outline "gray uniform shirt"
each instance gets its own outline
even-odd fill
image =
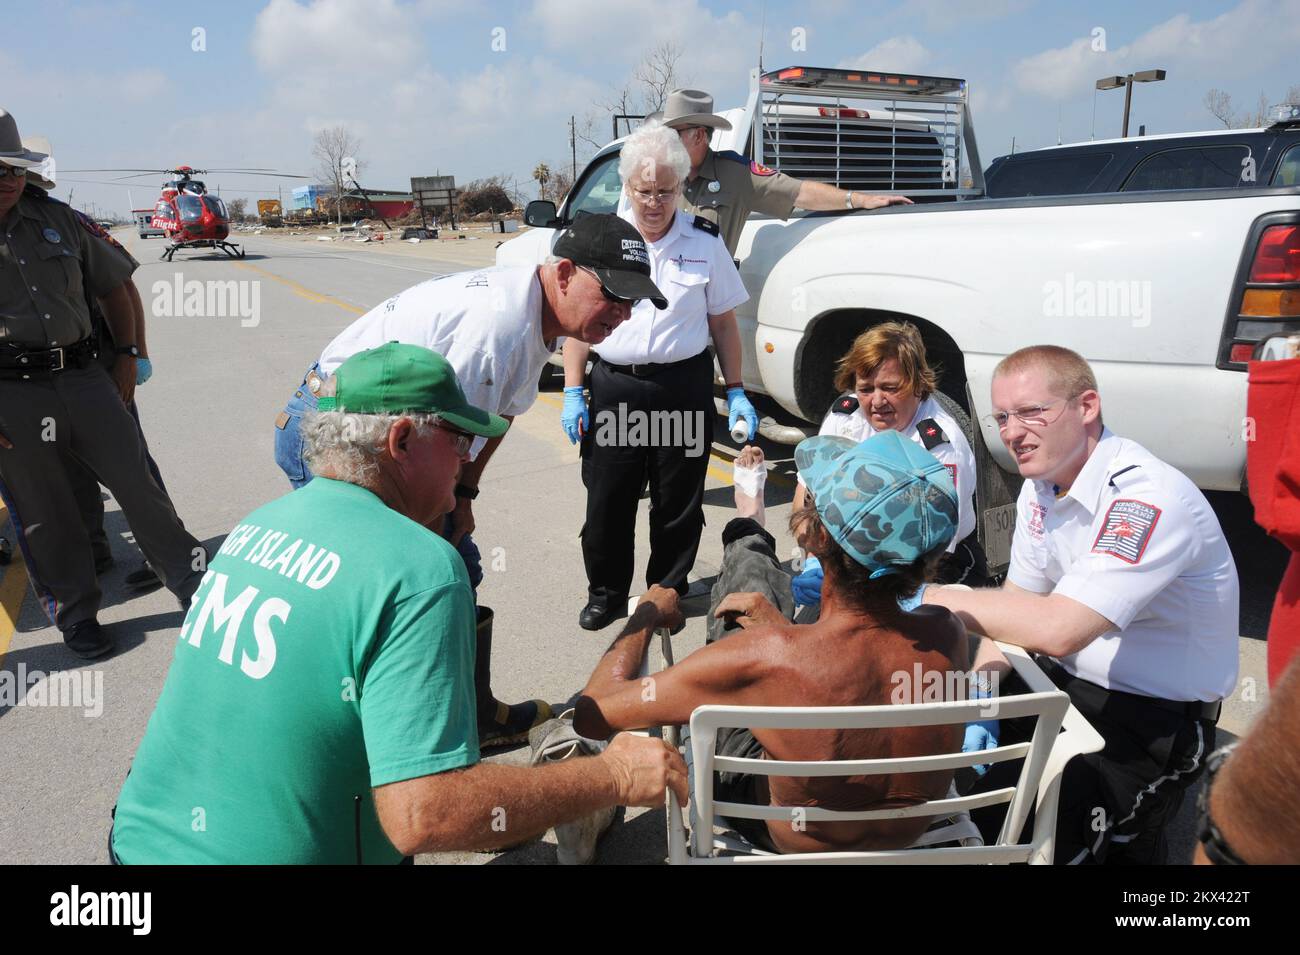
[[[128,281],[134,269],[130,261],[102,239],[86,233],[68,206],[23,195],[0,226],[0,342],[36,348],[65,347],[87,337],[93,329],[85,292],[99,298]]]
[[[719,225],[724,243],[733,258],[743,225],[752,209],[784,220],[792,214],[802,182],[731,152],[717,153],[710,149],[702,163],[695,178],[687,181],[678,207],[694,215],[699,215]]]

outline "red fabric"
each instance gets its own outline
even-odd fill
[[[1248,444],[1247,469],[1250,496],[1254,507],[1256,520],[1264,530],[1284,543],[1293,553],[1273,608],[1268,639],[1268,673],[1271,687],[1278,681],[1293,655],[1300,649],[1300,359],[1249,363],[1248,414],[1254,426],[1253,440]]]

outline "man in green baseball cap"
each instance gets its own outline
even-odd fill
[[[668,784],[685,799],[685,765],[661,740],[623,735],[598,756],[537,768],[480,764],[476,713],[474,600],[463,561],[450,543],[427,526],[455,507],[454,488],[474,437],[503,434],[507,421],[469,403],[448,361],[421,346],[391,343],[351,356],[324,385],[318,410],[304,421],[304,436],[316,480],[250,514],[232,530],[207,570],[180,634],[175,658],[116,807],[109,845],[113,860],[124,863],[395,863],[415,853],[506,846],[614,804],[660,806]]]

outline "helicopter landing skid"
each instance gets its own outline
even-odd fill
[[[193,242],[174,243],[166,247],[160,256],[160,260],[171,262],[176,251],[184,249],[213,248],[219,249],[232,258],[242,259],[246,256],[244,249],[238,245],[224,241],[206,240]]]

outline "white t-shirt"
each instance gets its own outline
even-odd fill
[[[947,440],[928,450],[948,468],[957,490],[959,509],[957,531],[945,551],[952,553],[960,542],[976,530],[974,495],[976,483],[975,459],[963,431],[954,419],[931,395],[920,403],[912,421],[899,432],[924,448],[926,443],[917,425],[924,421],[934,420]],[[842,397],[825,417],[818,435],[843,436],[860,443],[877,433],[853,396],[854,409],[847,413],[835,410]],[[800,475],[799,484],[805,483]]]
[[[631,317],[592,350],[612,364],[667,363],[690,358],[705,350],[709,341],[708,316],[728,312],[749,299],[731,256],[721,238],[695,226],[695,218],[678,210],[667,233],[656,242],[646,242],[654,282],[669,302],[667,309],[659,310],[648,300],[642,300],[633,308]],[[631,210],[621,217],[635,225]]]
[[[1078,653],[1059,659],[1062,666],[1074,675],[1107,688],[1178,701],[1219,700],[1234,689],[1238,668],[1239,585],[1235,564],[1217,518],[1201,491],[1185,476],[1136,443],[1106,431],[1071,488],[1059,498],[1050,482],[1026,481],[1019,496],[1008,579],[1030,592],[1062,594],[1088,606],[1118,628],[1099,637]]]
[[[535,266],[497,267],[436,277],[401,292],[362,315],[326,346],[319,361],[321,375],[330,375],[350,356],[392,341],[424,346],[443,356],[451,364],[469,403],[493,413],[512,416],[524,413],[537,399],[540,372],[555,346],[543,340],[541,327],[542,291]],[[487,439],[476,438],[470,454],[475,458]]]

